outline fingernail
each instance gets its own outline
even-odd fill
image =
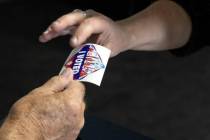
[[[78,39],[75,37],[73,37],[71,41],[71,42],[73,45],[77,45],[78,43]]]
[[[47,34],[53,29],[50,27],[44,32],[43,33],[43,34]]]
[[[53,22],[54,27],[55,26],[59,24],[61,22],[57,21],[54,21],[56,22]]]
[[[51,25],[47,30],[50,32],[52,30]]]
[[[49,30],[45,30],[47,31],[43,32],[43,34],[48,34],[49,32]]]
[[[71,77],[72,73],[72,70],[69,68],[65,68],[64,70],[60,75],[65,78],[67,78]]]

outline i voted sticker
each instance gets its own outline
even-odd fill
[[[87,82],[89,82],[97,85],[100,86],[106,67],[110,56],[111,51],[108,49],[102,46],[95,44],[94,44],[88,43],[90,44],[85,44],[79,48],[75,48],[70,54],[65,63],[60,73],[61,73],[67,68],[71,68],[73,71],[73,79],[76,80]]]

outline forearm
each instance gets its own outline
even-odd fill
[[[144,10],[138,13],[133,16],[126,19],[118,22],[119,25],[123,27],[123,29],[128,33],[126,34],[130,34],[129,44],[128,48],[132,50],[148,50],[146,51],[153,50],[167,50],[180,47],[184,45],[189,39],[191,32],[191,21],[189,17],[185,11],[177,4],[176,3],[169,0],[161,0],[154,2],[154,3]]]

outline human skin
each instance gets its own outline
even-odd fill
[[[72,73],[70,69],[68,69],[60,76],[56,76],[51,79],[40,87],[33,90],[27,95],[16,102],[11,109],[6,119],[0,129],[0,140],[62,140],[75,140],[77,137],[84,124],[84,112],[85,108],[84,97],[85,90],[83,85],[80,82],[72,80]]]
[[[152,51],[167,50],[181,47],[187,42],[190,36],[192,28],[191,21],[186,12],[179,5],[172,1],[168,0],[158,0],[145,9],[130,17],[119,21],[114,21],[102,14],[91,10],[87,10],[84,15],[84,11],[77,10],[65,15],[54,21],[40,37],[39,40],[42,42],[47,42],[54,38],[64,35],[71,34],[70,42],[70,46],[77,47],[86,42],[90,42],[99,44],[111,49],[112,52],[111,57],[115,56],[122,52],[129,50],[148,51]],[[54,139],[67,140],[75,140],[81,129],[84,123],[84,113],[85,105],[83,100],[84,94],[84,86],[80,83],[68,78],[69,74],[68,73],[63,76],[56,76],[41,87],[34,90],[13,105],[8,116],[0,130],[0,140],[17,140],[21,139],[34,140],[50,140]]]
[[[54,38],[64,35],[68,34],[72,34],[72,37],[70,39],[70,46],[77,47],[86,42],[90,42],[99,44],[111,49],[112,52],[111,57],[115,56],[120,53],[128,50],[149,51],[153,51],[168,50],[181,47],[186,44],[189,39],[192,29],[191,20],[183,8],[174,2],[170,0],[158,0],[150,5],[145,9],[128,18],[118,21],[114,21],[108,17],[102,14],[92,10],[88,10],[84,12],[80,10],[76,10],[65,15],[54,21],[40,37],[39,40],[44,43],[49,41]]]

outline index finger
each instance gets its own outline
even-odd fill
[[[80,10],[74,10],[74,11],[59,18],[51,24],[45,32],[41,35],[39,40],[42,42],[46,42],[52,39],[61,35],[63,35],[63,32],[67,31],[65,30],[71,31],[67,29],[70,28],[73,26],[78,25],[81,21],[85,19],[86,15],[85,12],[84,12]]]

